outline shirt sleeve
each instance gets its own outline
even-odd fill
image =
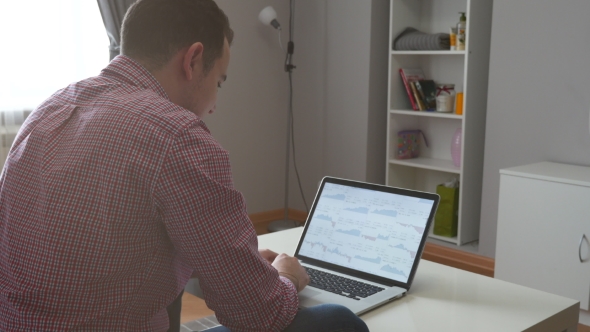
[[[174,247],[189,267],[193,268],[199,279],[208,307],[214,310],[220,323],[234,331],[278,331],[288,326],[297,312],[298,302],[296,287],[287,279],[278,276],[278,272],[260,256],[255,230],[248,216],[244,197],[233,186],[228,153],[205,131],[197,126],[186,130],[172,143],[161,169],[154,191],[155,202]]]

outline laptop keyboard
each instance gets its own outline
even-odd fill
[[[383,290],[383,288],[358,281],[344,277],[321,271],[308,267],[304,267],[311,279],[309,285],[310,286],[321,289],[356,300],[372,295]]]

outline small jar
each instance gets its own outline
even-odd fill
[[[436,94],[436,111],[439,112],[449,113],[454,111],[455,91],[454,84],[438,84]]]

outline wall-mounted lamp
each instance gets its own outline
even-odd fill
[[[258,17],[261,22],[266,25],[270,25],[276,29],[281,30],[281,27],[279,23],[276,18],[277,18],[277,14],[273,7],[271,6],[267,6],[260,12]]]

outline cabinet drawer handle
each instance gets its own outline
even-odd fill
[[[581,239],[580,238],[579,249],[579,258],[580,262],[584,263],[582,262],[586,261],[582,259],[581,250],[582,244],[585,239],[586,239],[586,242],[588,242],[584,233]]]

